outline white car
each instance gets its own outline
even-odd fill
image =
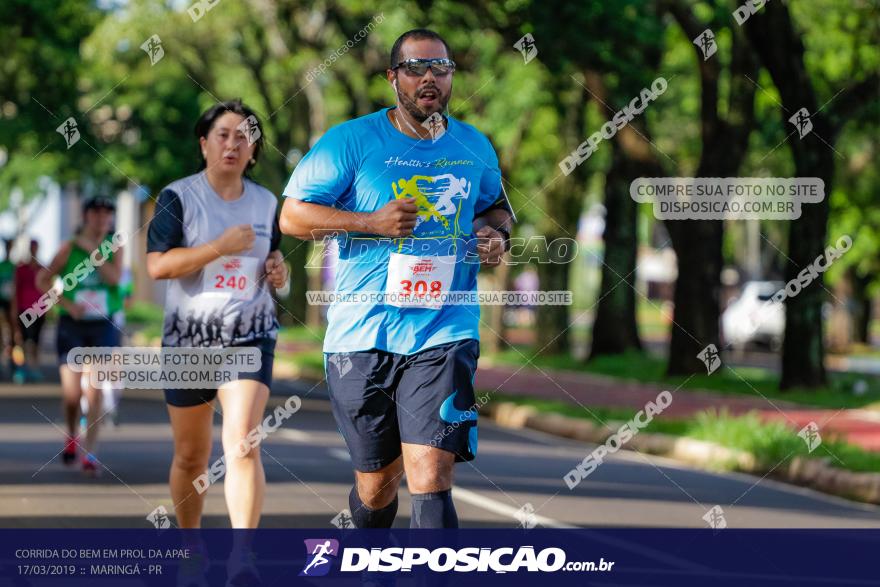
[[[786,285],[782,282],[770,281],[751,281],[745,283],[740,296],[732,299],[722,314],[721,319],[722,338],[725,344],[741,350],[749,343],[758,343],[767,345],[774,351],[781,348],[785,327],[785,304],[771,301],[772,296]]]

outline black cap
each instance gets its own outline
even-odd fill
[[[96,196],[86,200],[83,206],[83,213],[91,209],[99,209],[103,208],[115,212],[116,206],[114,201],[109,198],[102,196]]]

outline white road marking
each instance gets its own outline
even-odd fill
[[[458,487],[453,487],[453,497],[456,499],[508,518],[513,521],[517,520],[516,515],[521,509],[506,504],[473,491]],[[546,527],[557,528],[578,528],[578,526],[571,525],[540,515],[532,514],[536,523]]]
[[[606,537],[603,533],[573,525],[566,524],[550,518],[536,514],[531,514],[536,524],[550,528],[579,529],[594,540],[602,542],[659,560],[680,568],[701,572],[710,570],[709,568],[694,561],[675,556],[623,540]],[[515,520],[519,509],[485,496],[476,492],[458,487],[453,487],[453,497],[457,500],[463,501],[492,512]]]
[[[340,460],[348,462],[350,461],[350,457],[348,452],[344,449],[336,448],[329,448],[328,451],[330,455]]]
[[[276,431],[275,434],[289,440],[297,442],[309,443],[313,441],[312,435],[306,432],[299,430],[288,428],[283,428]]]

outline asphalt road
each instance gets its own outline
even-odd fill
[[[713,474],[694,470],[664,459],[620,451],[571,492],[561,479],[593,446],[538,433],[503,429],[485,421],[480,424],[480,446],[477,461],[457,465],[456,505],[463,527],[519,527],[523,523],[546,527],[649,526],[706,527],[705,514],[719,504],[728,527],[880,527],[880,508],[867,506],[765,479],[736,474]],[[147,515],[160,505],[173,511],[166,480],[172,452],[171,432],[159,393],[130,391],[123,400],[119,427],[103,426],[99,456],[106,469],[99,479],[84,478],[77,468],[66,468],[60,461],[62,438],[57,384],[0,387],[0,527],[148,527]],[[336,429],[323,388],[285,380],[272,389],[277,402],[294,393],[305,399],[302,408],[265,440],[262,449],[268,484],[262,527],[331,527],[331,520],[346,507],[352,476],[344,444]],[[204,521],[206,527],[228,527],[221,483],[209,488]],[[409,526],[409,505],[406,491],[402,491],[397,526]],[[220,456],[219,414],[216,419],[214,458]]]

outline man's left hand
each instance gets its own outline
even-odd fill
[[[505,251],[505,238],[503,234],[488,226],[484,226],[475,233],[478,239],[477,248],[477,252],[482,265],[489,267],[494,267],[500,264]]]

